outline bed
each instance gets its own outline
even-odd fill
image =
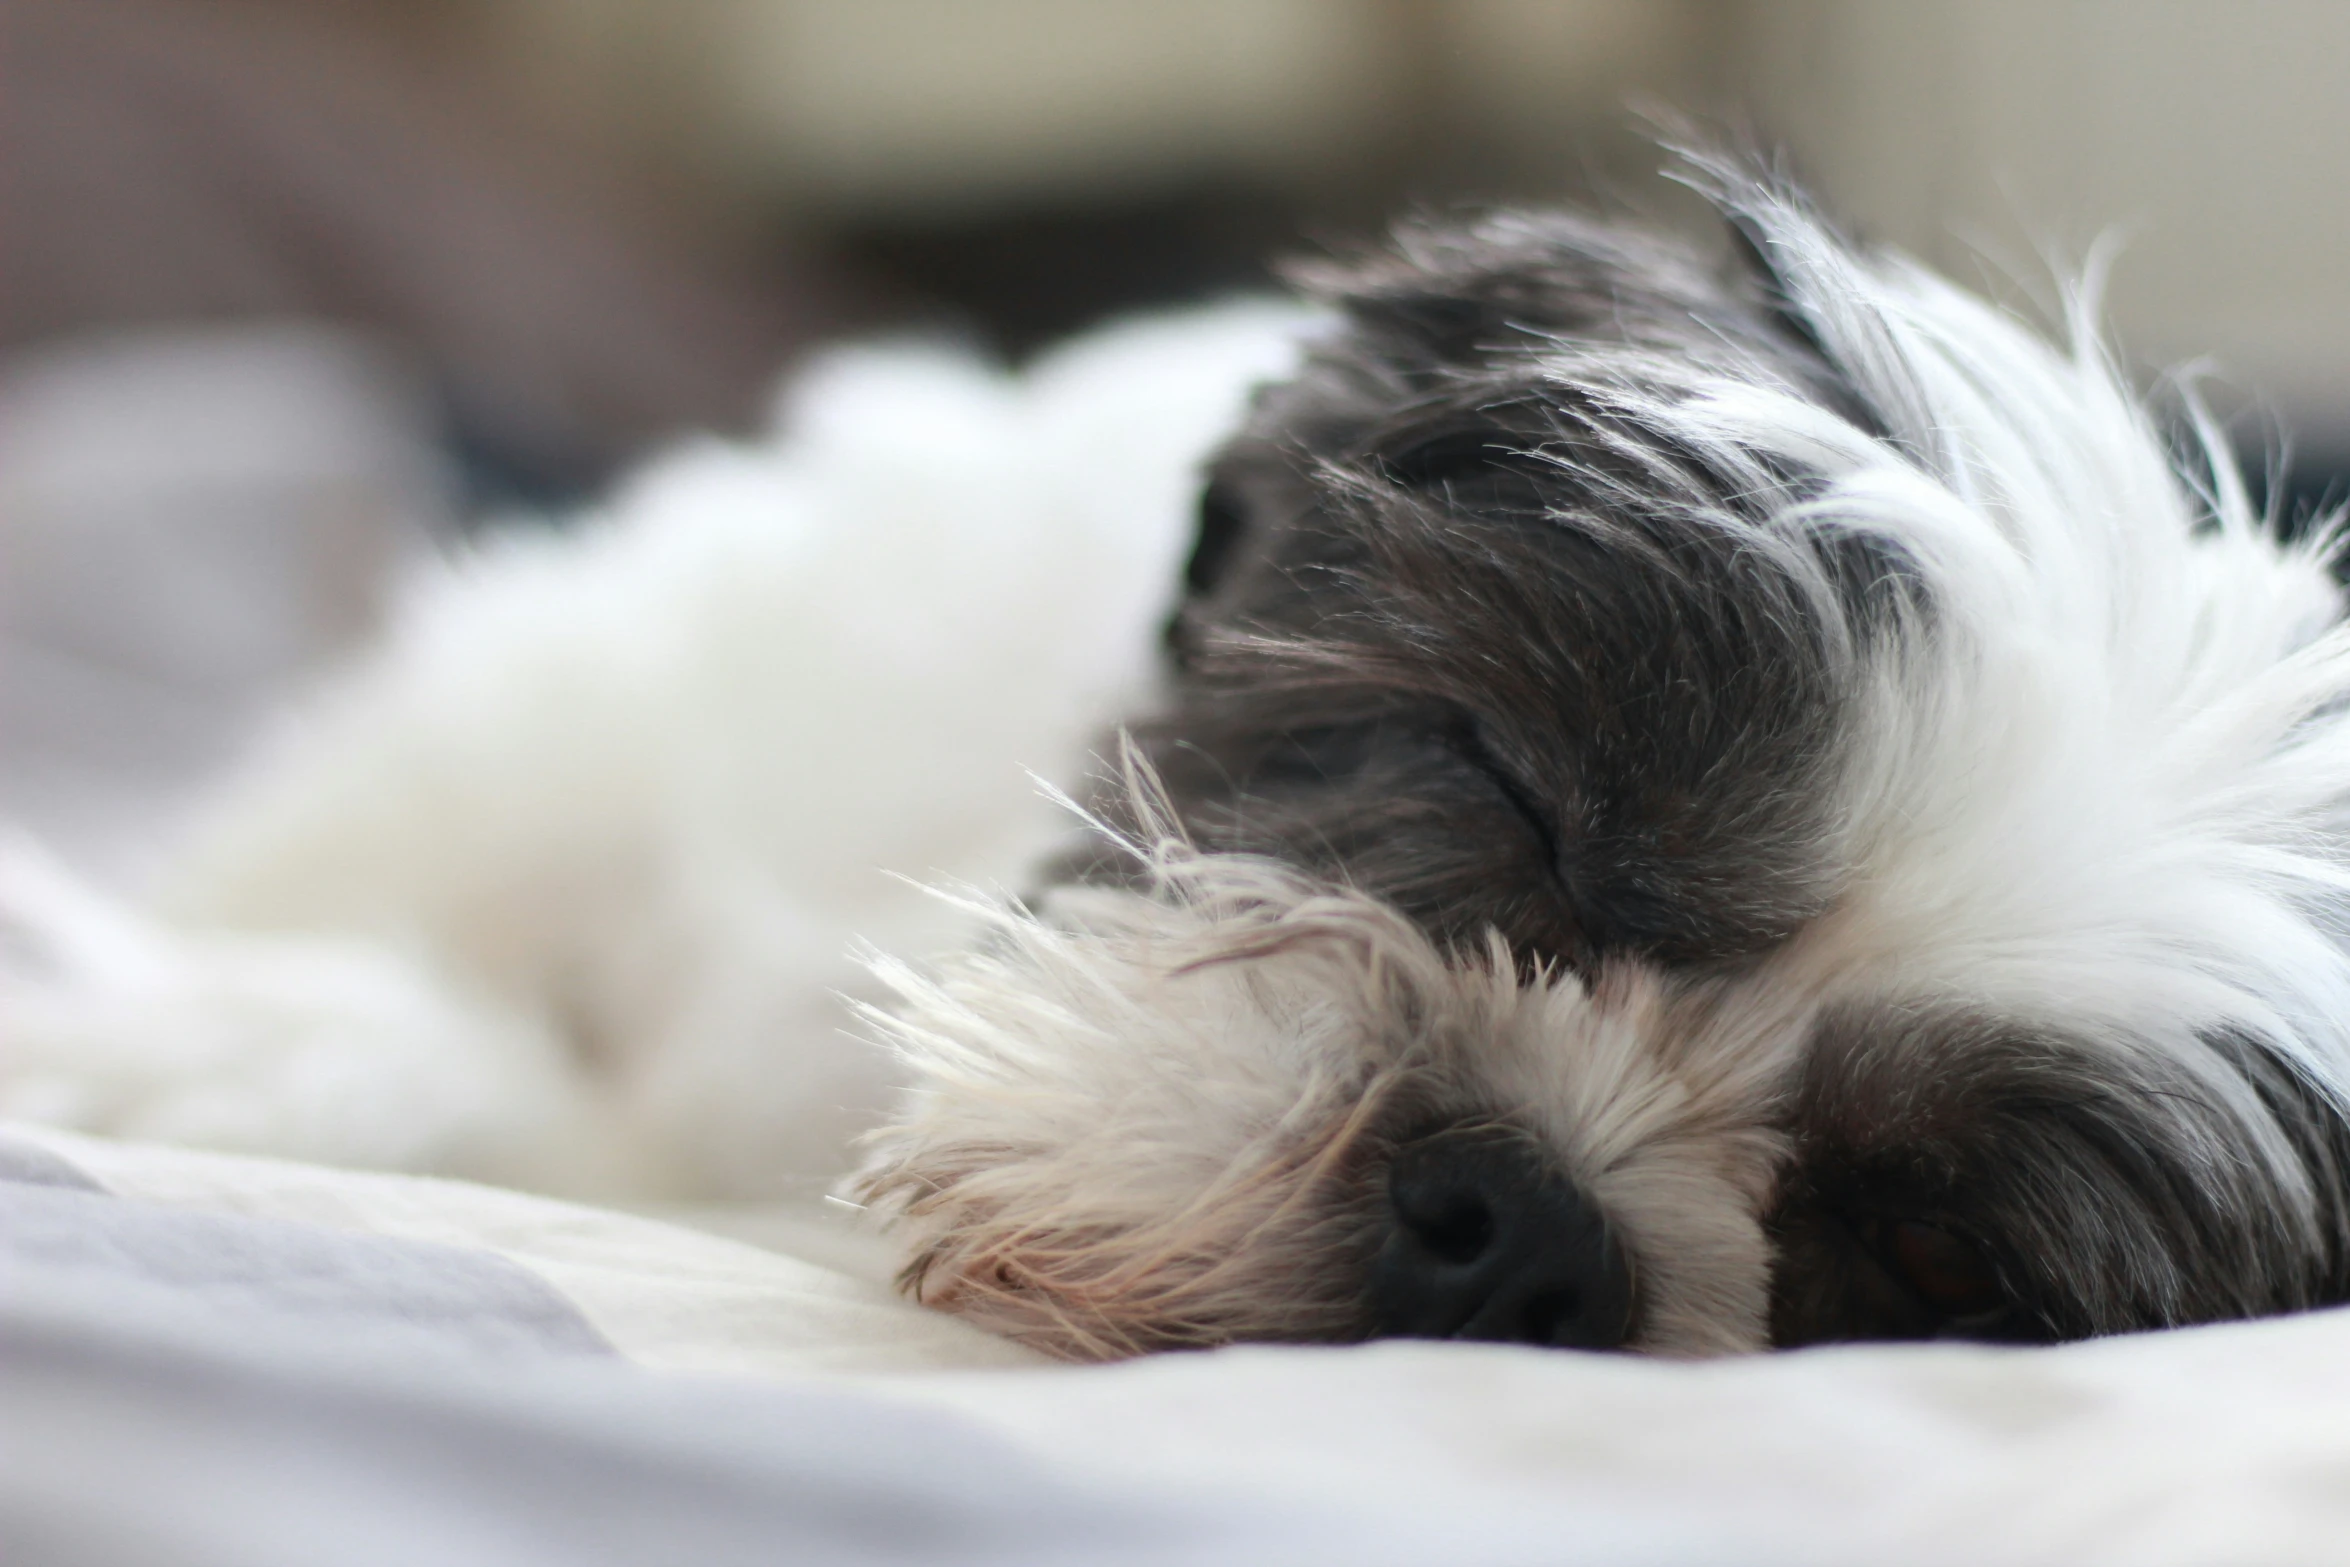
[[[2339,1312],[2031,1351],[1950,1345],[1849,1348],[1696,1364],[1444,1343],[1235,1349],[1095,1367],[1062,1367],[895,1298],[854,1239],[798,1215],[765,1227],[801,1256],[671,1222],[453,1182],[190,1152],[14,1126],[0,1132],[0,1523],[11,1567],[85,1564],[949,1562],[1366,1563],[2323,1562],[2350,1559],[2350,1316]]]

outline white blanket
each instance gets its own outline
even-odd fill
[[[73,1180],[146,1207],[431,1244],[433,1256],[486,1254],[544,1284],[623,1359],[665,1373],[713,1373],[798,1397],[820,1388],[855,1395],[848,1409],[908,1411],[950,1447],[984,1431],[1033,1463],[1003,1485],[1050,1484],[1061,1501],[1154,1498],[1221,1530],[1168,1560],[1302,1560],[1300,1538],[1347,1548],[1338,1559],[1411,1561],[2026,1562],[2325,1562],[2350,1560],[2350,1316],[2340,1312],[2031,1351],[1948,1345],[1817,1350],[1748,1360],[1674,1363],[1487,1346],[1393,1343],[1341,1349],[1245,1349],[1083,1369],[1044,1366],[1028,1353],[895,1299],[880,1282],[662,1223],[453,1182],[333,1171],[10,1128],[0,1147],[51,1160]],[[934,1459],[910,1451],[882,1477],[894,1484],[947,1484]]]

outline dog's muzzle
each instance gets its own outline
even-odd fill
[[[1627,1260],[1594,1205],[1524,1135],[1486,1124],[1439,1131],[1410,1141],[1394,1155],[1387,1178],[1393,1225],[1370,1270],[1369,1293],[1375,1336],[1472,1340],[1593,1349],[1618,1349],[1630,1338],[1635,1310]]]

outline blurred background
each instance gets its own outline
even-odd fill
[[[1631,106],[1687,111],[1777,146],[1852,226],[2027,306],[2056,260],[2120,233],[2110,313],[2142,366],[2207,355],[2225,372],[2252,468],[2269,473],[2289,432],[2288,489],[2305,505],[2350,472],[2349,6],[2334,0],[585,0],[0,0],[0,812],[79,849],[127,854],[157,806],[217,763],[262,704],[366,633],[399,562],[493,515],[555,514],[681,431],[753,429],[779,372],[823,340],[900,327],[955,334],[1011,360],[1106,313],[1261,284],[1267,257],[1366,232],[1395,207],[1496,198],[1593,200],[1695,226],[1702,215],[1662,181]]]

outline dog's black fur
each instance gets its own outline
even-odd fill
[[[1149,752],[1204,846],[1273,854],[1346,876],[1452,939],[1498,928],[1526,958],[1586,969],[1613,951],[1685,964],[1736,958],[1770,945],[1819,906],[1805,863],[1813,778],[1831,746],[1837,705],[1820,624],[1793,583],[1706,519],[1738,499],[1727,480],[1650,441],[1603,408],[1567,397],[1536,361],[1563,341],[1604,339],[1679,359],[1736,356],[1829,399],[1835,378],[1753,286],[1734,293],[1672,250],[1560,215],[1492,223],[1472,237],[1432,227],[1405,231],[1394,256],[1306,275],[1353,327],[1262,404],[1216,465],[1174,647],[1182,672],[1173,711],[1145,733]]]
[[[1568,215],[1510,215],[1403,227],[1388,250],[1298,274],[1344,321],[1292,382],[1269,391],[1214,465],[1171,647],[1172,699],[1137,735],[1186,829],[1200,847],[1272,856],[1353,883],[1463,950],[1498,930],[1526,966],[1592,973],[1611,956],[1632,955],[1682,972],[1730,970],[1783,942],[1832,897],[1816,816],[1847,708],[1836,654],[1886,609],[1932,614],[1896,547],[1821,540],[1833,606],[1710,520],[1746,505],[1736,480],[1570,387],[1555,366],[1578,343],[1719,367],[1786,387],[1866,429],[1871,410],[1782,302],[1758,247],[1718,270],[1671,244]],[[2177,1162],[2178,1109],[2150,1123],[2151,1101],[2176,1090],[1988,1019],[1905,1019],[1898,1048],[1882,1048],[1882,1019],[1830,1020],[1783,1115],[1797,1151],[1769,1225],[1777,1255],[1771,1333],[1777,1342],[1940,1335],[2042,1339],[2291,1309],[2350,1298],[2350,1144],[2339,1115],[2293,1072],[2240,1041],[2211,1042],[2257,1082],[2320,1184],[2320,1244]],[[1074,872],[1117,875],[1109,859]]]

